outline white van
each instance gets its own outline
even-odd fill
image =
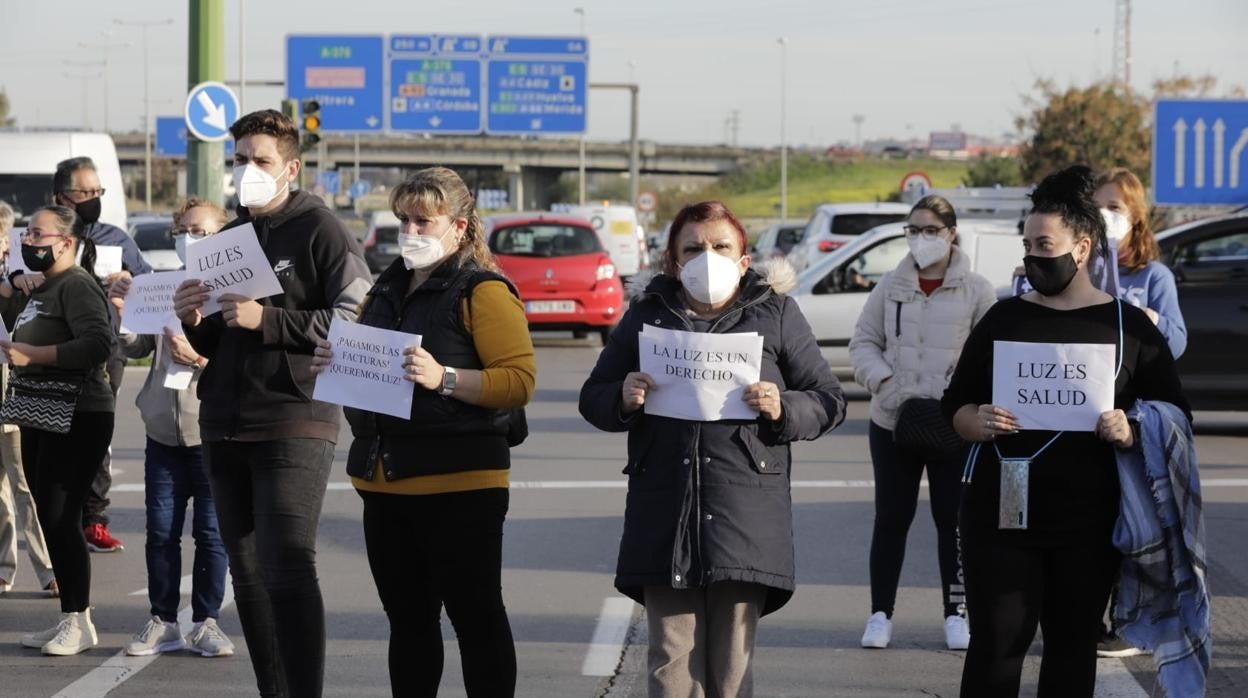
[[[809,323],[824,356],[838,377],[852,379],[853,371],[848,352],[848,345],[870,291],[884,274],[894,269],[909,250],[903,231],[904,221],[880,226],[863,234],[819,260],[799,275],[797,287],[788,294],[795,299]],[[985,277],[998,291],[998,297],[1012,295],[1009,290],[1014,268],[1021,264],[1023,253],[1021,237],[1013,220],[972,220],[959,220],[957,228],[962,251],[970,257],[973,271]]]
[[[94,161],[105,194],[102,198],[100,220],[126,230],[127,220],[125,193],[115,146],[109,135],[100,133],[72,132],[35,132],[14,131],[0,133],[0,199],[9,203],[15,209],[19,221],[24,221],[35,209],[52,202],[52,179],[58,163],[72,157],[88,156]]]
[[[596,232],[603,246],[608,252],[619,276],[627,278],[636,274],[646,267],[647,260],[644,254],[645,247],[644,230],[638,222],[635,210],[632,206],[604,205],[573,206],[567,213],[588,220]]]

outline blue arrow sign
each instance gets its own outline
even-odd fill
[[[184,121],[189,132],[201,141],[214,142],[224,140],[229,137],[229,127],[239,118],[239,107],[236,95],[224,84],[217,82],[203,82],[191,89],[187,97],[184,110]]]
[[[486,132],[497,134],[584,133],[587,121],[588,73],[587,66],[588,47],[586,40],[579,38],[504,37],[488,38]]]
[[[360,179],[352,183],[349,190],[350,196],[353,200],[366,196],[371,192],[372,186],[368,180]]]
[[[1156,203],[1162,205],[1208,205],[1248,203],[1248,106],[1248,100],[1159,100],[1155,106],[1154,134],[1153,181]]]
[[[299,100],[316,99],[321,107],[321,132],[366,132],[382,130],[385,111],[385,96],[383,76],[385,43],[382,36],[328,36],[292,35],[287,37],[287,97]]]
[[[187,136],[188,130],[184,117],[174,116],[158,116],[156,120],[154,154],[158,156],[171,157],[187,157]],[[233,153],[234,141],[230,139],[225,141],[225,149],[227,158]]]
[[[389,119],[391,130],[451,134],[476,134],[482,130],[481,64],[479,56],[483,40],[478,36],[396,36],[391,38]]]

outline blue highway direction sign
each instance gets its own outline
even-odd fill
[[[236,95],[224,84],[217,82],[205,82],[197,85],[189,91],[184,108],[184,121],[189,132],[201,141],[212,142],[223,141],[229,137],[229,127],[239,118],[239,105]]]
[[[588,47],[585,39],[578,37],[516,37],[498,36],[487,39],[486,100],[486,132],[497,134],[584,133],[587,124],[588,64]]]
[[[187,154],[187,138],[188,130],[185,118],[178,116],[158,116],[156,120],[154,154],[158,156],[184,158]],[[227,139],[225,143],[225,150],[227,158],[232,155],[234,144],[233,139]]]
[[[482,130],[481,38],[477,36],[420,36],[391,36],[389,121],[391,130],[452,134],[476,134]]]
[[[382,36],[346,36],[292,35],[287,37],[287,97],[299,100],[316,99],[321,107],[321,132],[360,132],[381,131],[384,125],[385,99],[383,64],[385,43]]]
[[[1153,181],[1156,203],[1163,205],[1223,205],[1248,203],[1248,165],[1245,161],[1248,149],[1248,100],[1158,100],[1155,109],[1154,128]]]

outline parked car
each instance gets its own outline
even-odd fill
[[[362,243],[365,259],[371,271],[376,274],[382,272],[401,255],[397,238],[399,230],[400,222],[393,212],[388,210],[380,210],[372,213],[368,231]]]
[[[1161,232],[1157,236],[1162,255],[1162,261],[1174,272],[1180,306],[1188,332],[1188,344],[1177,365],[1185,393],[1194,408],[1210,410],[1248,410],[1248,364],[1245,360],[1245,350],[1248,346],[1248,211],[1232,215],[1193,222]]]
[[[572,331],[575,337],[582,338],[593,332],[599,333],[604,343],[622,314],[623,289],[616,267],[589,221],[573,216],[538,212],[491,217],[485,220],[490,248],[506,276],[516,285],[524,305],[530,328],[536,330]]]
[[[912,208],[904,203],[879,203],[822,204],[816,209],[807,223],[800,242],[790,253],[788,259],[795,269],[802,271],[827,255],[852,241],[862,234],[881,225],[904,220]]]
[[[183,265],[176,253],[171,231],[173,224],[172,216],[146,215],[129,217],[128,232],[135,241],[143,257],[154,271],[169,271],[181,269]]]
[[[752,248],[751,254],[758,261],[775,257],[786,257],[801,240],[806,226],[805,222],[799,221],[786,221],[781,223],[774,224],[765,229],[758,237]]]
[[[865,233],[820,260],[799,275],[797,286],[790,294],[797,302],[811,326],[823,354],[838,377],[852,379],[853,371],[849,356],[848,345],[869,292],[884,274],[894,269],[908,251],[902,222],[880,226]],[[1023,248],[1014,220],[973,220],[958,222],[959,246],[971,258],[972,270],[986,277],[994,286],[1008,294],[1014,268],[1022,262]]]
[[[16,131],[12,132],[0,132],[0,153],[5,154],[0,160],[0,199],[10,203],[17,215],[18,227],[24,227],[26,218],[36,209],[50,201],[52,193],[52,177],[59,162],[72,157],[86,156],[92,158],[105,193],[101,197],[101,221],[121,227],[127,226],[125,190],[114,143],[110,135],[103,133],[40,131]]]

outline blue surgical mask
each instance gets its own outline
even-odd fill
[[[174,236],[174,241],[175,251],[178,257],[184,266],[186,265],[187,255],[187,250],[190,245],[208,236],[205,234],[199,234],[187,233]]]

